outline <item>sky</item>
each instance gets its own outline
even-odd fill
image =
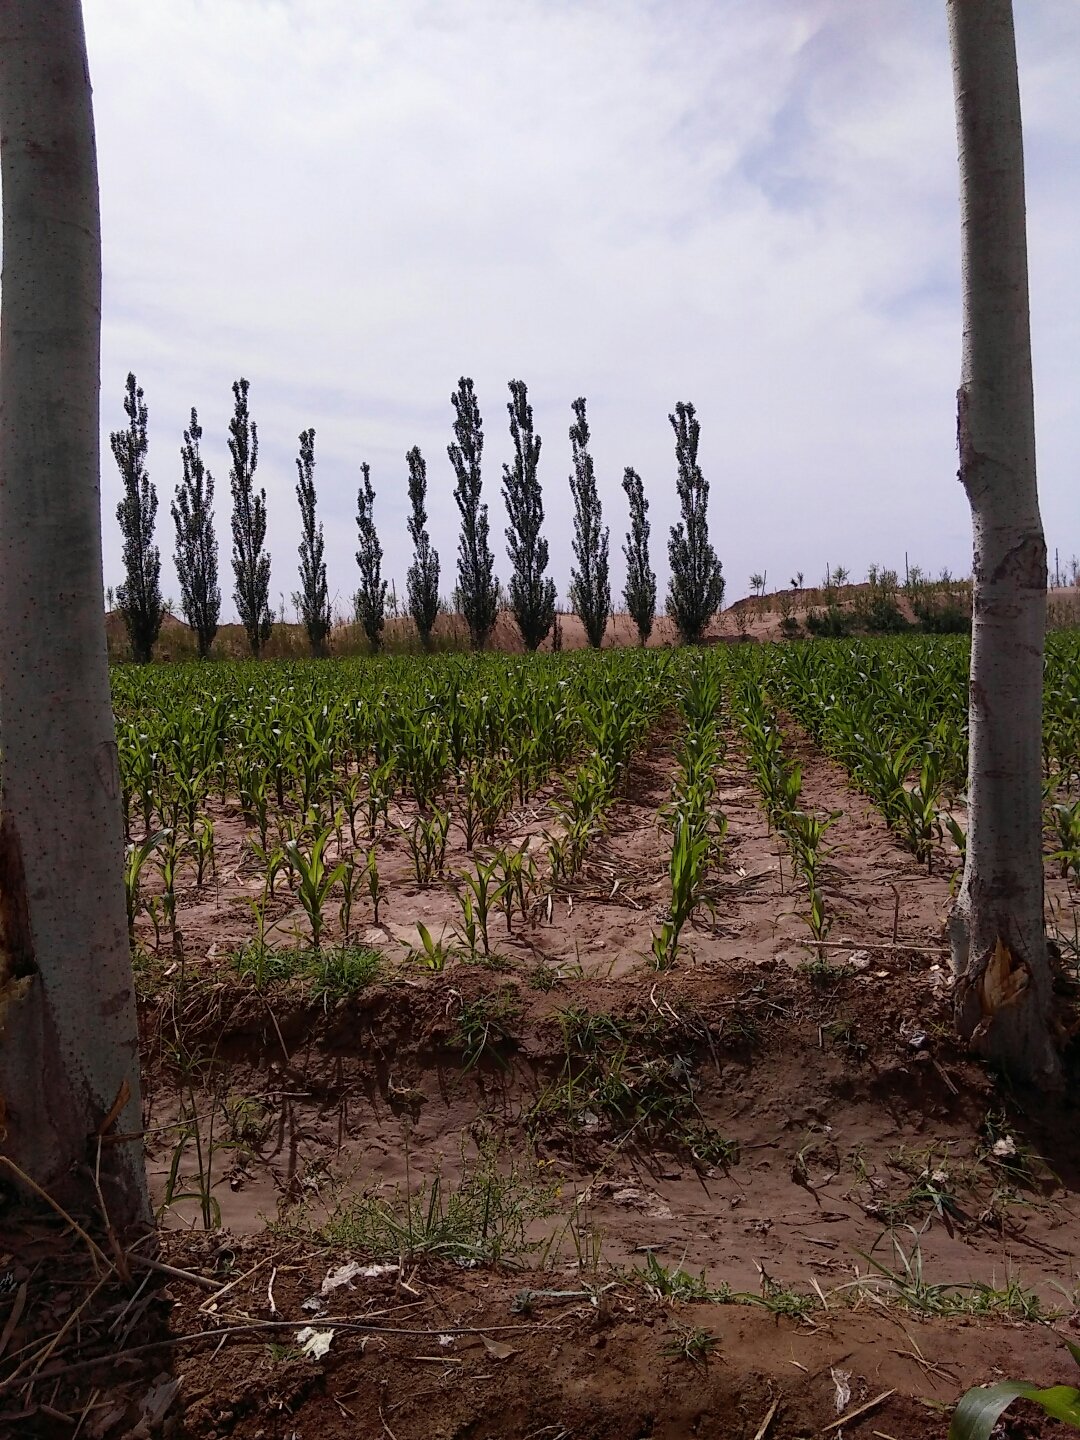
[[[666,594],[668,529],[678,515],[671,415],[678,400],[694,403],[701,426],[699,461],[710,487],[710,532],[734,600],[764,571],[769,589],[843,565],[857,578],[872,564],[967,574],[971,555],[969,511],[956,477],[955,404],[961,340],[956,143],[944,0],[277,0],[83,0],[97,129],[103,231],[102,480],[105,585],[123,580],[116,507],[121,487],[107,436],[124,425],[125,376],[133,370],[146,396],[164,594],[178,599],[170,505],[180,473],[179,444],[194,405],[215,484],[224,619],[233,618],[228,435],[233,380],[247,377],[268,503],[272,606],[288,611],[298,583],[297,436],[314,426],[319,514],[324,523],[331,598],[344,615],[357,585],[355,512],[361,462],[370,462],[385,573],[402,593],[409,561],[405,451],[419,444],[428,465],[430,527],[447,596],[454,588],[458,525],[448,447],[458,377],[473,376],[485,427],[484,484],[499,578],[508,580],[501,467],[512,455],[506,406],[511,378],[527,382],[538,434],[552,577],[565,598],[571,565],[570,404],[585,395],[618,599],[625,575],[623,467],[640,471],[651,507],[653,564]],[[1080,4],[1022,0],[1015,6],[1025,135],[1040,495],[1051,558],[1080,552],[1080,284],[1075,238],[1080,231]]]

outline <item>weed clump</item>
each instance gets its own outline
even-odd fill
[[[573,1005],[557,1014],[565,1053],[559,1075],[537,1100],[528,1118],[532,1127],[565,1125],[573,1135],[608,1132],[619,1145],[634,1137],[647,1142],[667,1141],[703,1167],[727,1166],[738,1162],[738,1144],[720,1135],[707,1121],[694,1099],[694,1060],[684,1044],[692,1035],[661,1020],[621,1018],[605,1013],[594,1014]]]
[[[530,1237],[532,1223],[555,1213],[556,1191],[512,1164],[507,1171],[500,1168],[496,1152],[483,1149],[472,1163],[465,1163],[460,1178],[452,1183],[439,1174],[413,1188],[369,1189],[341,1200],[324,1221],[314,1227],[304,1222],[302,1212],[294,1212],[279,1223],[280,1229],[332,1247],[358,1251],[377,1260],[411,1260],[421,1256],[441,1258],[465,1265],[514,1263],[542,1249],[544,1242]]]
[[[316,949],[308,947],[275,950],[258,939],[247,944],[232,957],[233,968],[240,978],[252,981],[257,990],[262,991],[294,980],[312,986],[315,997],[325,1002],[336,1001],[358,992],[376,980],[382,971],[384,957],[378,949],[369,946],[343,945]]]

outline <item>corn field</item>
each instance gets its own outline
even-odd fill
[[[389,903],[405,922],[409,896],[388,897],[389,860],[407,858],[406,887],[412,895],[435,886],[454,896],[455,918],[436,938],[422,919],[408,954],[429,968],[442,968],[449,958],[491,958],[496,934],[541,931],[559,894],[571,896],[602,847],[611,807],[625,792],[633,759],[660,734],[673,760],[669,795],[653,817],[671,857],[644,964],[664,968],[693,957],[693,931],[716,921],[726,822],[714,795],[719,765],[736,753],[745,765],[790,871],[793,895],[811,942],[825,941],[832,923],[819,865],[839,810],[817,811],[803,800],[800,762],[791,753],[791,732],[799,731],[848,774],[853,804],[868,802],[926,869],[956,870],[964,849],[967,641],[958,637],[900,637],[893,640],[521,657],[494,655],[171,667],[114,671],[130,930],[148,956],[182,949],[186,912],[221,895],[223,846],[229,837],[229,877],[241,885],[250,932],[242,946],[244,973],[263,977],[274,969],[267,955],[291,938],[317,952],[379,926]],[[1047,865],[1071,884],[1080,873],[1080,640],[1052,635],[1047,651],[1044,744]]]

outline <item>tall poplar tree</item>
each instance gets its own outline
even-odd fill
[[[214,479],[201,458],[200,444],[202,432],[194,406],[191,411],[189,428],[184,431],[181,452],[183,477],[177,488],[171,511],[176,531],[175,565],[181,589],[181,606],[186,619],[196,633],[199,657],[206,659],[217,632],[220,614],[221,596],[218,580],[218,548],[213,515]]]
[[[627,576],[624,592],[625,604],[637,627],[640,645],[644,646],[652,632],[655,616],[657,588],[655,572],[651,569],[649,552],[650,524],[647,517],[649,507],[640,476],[632,467],[625,467],[622,485],[629,501],[630,527],[626,541],[622,548],[627,564]]]
[[[515,455],[513,466],[504,464],[502,491],[509,521],[506,536],[509,556],[513,569],[509,585],[510,605],[527,650],[535,651],[551,629],[554,621],[556,592],[554,583],[546,574],[549,556],[548,545],[542,534],[544,511],[537,469],[542,440],[534,431],[532,408],[527,399],[527,388],[524,382],[513,380],[508,383],[512,398],[507,406]]]
[[[111,448],[121,474],[124,492],[116,512],[123,538],[123,556],[126,578],[118,589],[117,600],[129,635],[133,659],[139,663],[148,663],[160,631],[164,609],[160,587],[160,553],[153,540],[158,502],[156,492],[146,469],[148,410],[134,374],[128,373],[124,407],[129,422],[127,428],[110,434]]]
[[[248,405],[249,382],[242,378],[233,384],[234,414],[229,424],[229,447],[232,459],[230,478],[233,502],[232,526],[233,544],[233,565],[236,584],[234,599],[253,654],[257,659],[271,633],[272,617],[269,605],[270,557],[264,549],[267,522],[265,489],[254,491],[254,476],[258,460],[258,434],[256,424],[251,420]]]
[[[683,518],[671,529],[668,549],[671,574],[666,610],[674,619],[683,643],[696,644],[701,642],[709,622],[722,605],[724,590],[722,567],[709,540],[707,513],[709,488],[697,460],[700,426],[692,404],[677,402],[676,413],[668,417],[675,433],[675,448],[678,471],[676,484]]]
[[[300,562],[300,579],[299,606],[313,656],[320,657],[326,655],[326,640],[331,628],[331,622],[322,524],[316,522],[316,496],[314,482],[315,457],[314,453],[315,431],[307,428],[299,437],[299,454],[297,460],[298,480],[296,491],[300,509],[302,538],[298,550]]]
[[[469,630],[471,647],[476,651],[484,648],[496,623],[498,608],[498,581],[494,573],[494,559],[489,544],[488,506],[481,503],[481,463],[483,447],[483,430],[472,378],[460,377],[457,391],[450,396],[455,413],[454,429],[455,441],[448,446],[448,455],[456,476],[455,499],[461,518],[458,558],[457,600]]]
[[[419,447],[414,447],[405,454],[409,472],[408,491],[412,509],[408,524],[408,530],[414,546],[414,560],[407,573],[408,605],[424,650],[431,649],[432,633],[440,608],[439,591],[440,562],[438,554],[431,545],[427,527],[426,495],[427,491],[426,465]]]
[[[1042,709],[1047,553],[1037,494],[1022,127],[1013,15],[1010,0],[947,0],[959,156],[962,251],[963,338],[958,409],[959,476],[970,503],[974,533],[972,630],[970,662],[968,821],[963,879],[950,922],[956,1025],[979,1054],[1016,1077],[1050,1087],[1062,1080],[1052,972],[1045,931],[1042,837]]]
[[[581,620],[591,647],[600,648],[611,606],[609,571],[609,530],[602,526],[602,510],[596,483],[593,460],[589,450],[590,434],[586,418],[586,399],[580,396],[571,405],[576,419],[570,430],[574,472],[570,478],[570,486],[575,505],[575,524],[573,551],[577,564],[572,570],[569,594],[572,607]]]
[[[0,319],[0,719],[3,773],[0,789],[0,894],[3,898],[3,942],[0,946],[0,1078],[6,1187],[21,1173],[48,1198],[79,1215],[95,1213],[123,1238],[131,1224],[151,1220],[143,1157],[137,1017],[124,898],[124,856],[119,777],[103,615],[100,474],[101,243],[91,87],[79,0],[6,0],[0,8],[0,161],[3,195],[3,301]],[[21,1345],[30,1332],[18,1330],[11,1308],[4,1336]]]
[[[354,611],[357,621],[363,625],[372,652],[380,650],[385,622],[385,608],[387,584],[381,577],[381,562],[384,554],[374,525],[373,507],[375,495],[370,478],[370,465],[365,461],[361,466],[362,482],[358,492],[357,505],[358,548],[356,558],[361,576],[361,584],[354,597]]]

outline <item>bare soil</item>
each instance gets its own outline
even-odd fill
[[[579,880],[536,908],[533,925],[492,921],[494,961],[426,972],[410,954],[420,921],[450,944],[460,910],[451,880],[469,861],[455,831],[443,881],[417,886],[402,839],[380,846],[385,898],[377,927],[364,903],[358,933],[385,956],[377,981],[337,1001],[296,983],[259,992],[238,978],[228,956],[250,936],[254,870],[244,857],[242,816],[226,806],[215,817],[219,876],[209,892],[180,891],[181,946],[148,961],[140,974],[147,1142],[155,1202],[172,1193],[156,1246],[134,1249],[130,1284],[92,1265],[84,1243],[52,1215],[5,1214],[0,1239],[0,1434],[43,1436],[356,1437],[529,1437],[540,1440],[702,1436],[781,1440],[820,1434],[944,1440],[952,1405],[967,1386],[1011,1374],[1054,1383],[1070,1374],[1062,1336],[1078,1336],[1080,1283],[1076,1064],[1067,1094],[1050,1100],[1011,1090],[965,1056],[952,1041],[943,921],[951,894],[948,856],[928,875],[830,764],[798,740],[806,802],[842,814],[830,831],[823,887],[836,922],[824,951],[812,943],[786,855],[768,829],[739,753],[730,752],[718,799],[729,821],[724,863],[678,968],[658,973],[645,962],[667,891],[667,846],[656,820],[671,780],[670,735],[661,730],[635,765]],[[438,1253],[374,1254],[338,1223],[364,1195],[402,1214],[411,1197],[447,1196],[481,1174],[503,1177],[492,1204],[520,1207],[521,1232],[497,1265]],[[509,818],[498,841],[519,843],[550,828],[555,784]],[[271,906],[272,943],[295,946],[305,923],[293,901]],[[680,1270],[720,1296],[709,1303],[665,1295],[658,1276]],[[201,1118],[204,1164],[173,1128],[193,1101]],[[195,1190],[208,1167],[218,1228],[203,1230]],[[1019,1407],[1000,1433],[1015,1437],[1054,1433]],[[305,1328],[330,1341],[319,1357],[303,1354]],[[146,1269],[144,1253],[184,1274]],[[351,1280],[325,1288],[352,1261]]]

